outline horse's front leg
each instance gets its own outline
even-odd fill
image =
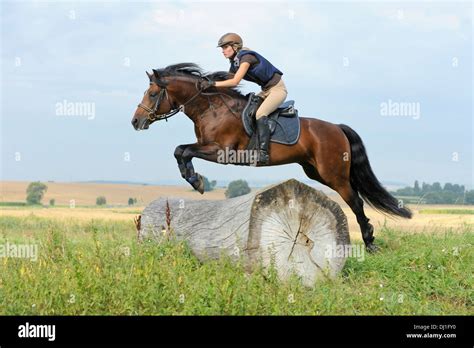
[[[192,158],[197,157],[208,161],[217,162],[218,152],[221,148],[218,144],[214,143],[205,145],[196,144],[184,145],[178,146],[175,152],[175,157],[177,158],[180,171],[185,180],[189,182],[193,188],[202,194],[204,193],[204,181],[201,175],[195,171],[192,162]]]

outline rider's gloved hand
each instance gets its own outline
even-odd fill
[[[201,82],[201,90],[205,90],[210,87],[215,86],[215,81],[211,80],[205,80]]]

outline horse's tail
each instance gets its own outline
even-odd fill
[[[373,172],[362,140],[356,132],[348,126],[343,124],[337,125],[342,129],[349,141],[351,146],[350,182],[353,189],[356,190],[367,203],[374,208],[382,212],[395,215],[406,218],[412,218],[412,213],[408,208],[400,207],[397,200],[384,188],[378,180]]]

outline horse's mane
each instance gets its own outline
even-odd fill
[[[155,69],[159,77],[176,76],[182,76],[191,77],[197,79],[204,78],[208,78],[212,80],[219,81],[230,79],[233,75],[231,73],[224,71],[209,72],[205,72],[200,66],[194,63],[180,63],[176,64],[170,65],[162,69]],[[246,99],[246,96],[242,94],[238,87],[227,88],[220,88],[219,90],[233,97],[242,99]]]

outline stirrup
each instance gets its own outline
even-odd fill
[[[259,150],[259,154],[257,164],[268,164],[269,162],[269,156],[268,152],[267,152],[263,150]]]

